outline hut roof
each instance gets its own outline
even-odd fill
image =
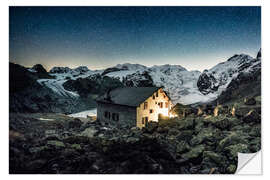
[[[96,99],[97,102],[108,103],[113,104],[124,105],[128,106],[137,107],[138,106],[148,98],[155,92],[159,89],[161,88],[159,87],[126,87],[122,88],[117,88],[107,92],[107,93],[101,96]]]

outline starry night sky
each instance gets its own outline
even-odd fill
[[[261,11],[260,7],[10,7],[9,11],[10,15],[10,61],[26,66],[31,66],[38,63],[43,64],[47,70],[54,66],[68,66],[73,68],[81,65],[85,65],[92,69],[103,69],[121,63],[138,63],[148,66],[166,64],[178,64],[190,70],[202,70],[210,68],[219,62],[224,61],[235,54],[244,53],[248,54],[254,57],[261,46]]]

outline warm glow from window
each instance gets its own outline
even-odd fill
[[[177,115],[175,114],[170,114],[169,116],[170,118],[177,117]]]

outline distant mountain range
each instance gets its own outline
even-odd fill
[[[245,84],[245,88],[252,82],[247,82],[245,78],[251,79],[257,82],[255,86],[260,86],[261,60],[261,52],[259,51],[257,57],[253,58],[247,55],[242,54],[233,56],[226,61],[218,64],[209,70],[205,70],[201,73],[200,71],[190,71],[179,65],[165,65],[148,67],[138,64],[121,64],[102,70],[89,70],[85,65],[74,69],[67,67],[54,67],[48,72],[40,65],[36,65],[31,68],[27,68],[11,63],[10,64],[10,86],[12,87],[23,76],[31,83],[22,85],[26,88],[19,91],[10,91],[11,103],[12,111],[27,111],[32,108],[28,106],[35,103],[38,107],[36,111],[42,111],[46,110],[54,112],[62,112],[69,113],[78,112],[94,106],[93,98],[107,91],[108,89],[125,86],[162,86],[168,93],[174,103],[189,104],[193,104],[214,102],[219,100],[223,102],[227,101],[233,97],[233,93],[228,94],[228,92],[242,87],[241,84]],[[30,87],[33,83],[37,87],[41,88],[49,97],[54,98],[49,102],[53,102],[44,109],[39,103],[32,100],[35,95],[32,93],[25,94],[26,90],[31,92]],[[66,104],[67,108],[59,107],[59,102]],[[260,87],[253,92],[250,94],[260,93]],[[69,104],[72,98],[72,103],[76,108]],[[44,98],[41,94],[39,98]],[[17,100],[12,98],[16,96]],[[19,103],[17,99],[21,99]],[[43,103],[46,104],[46,99]],[[28,102],[30,98],[31,102]]]

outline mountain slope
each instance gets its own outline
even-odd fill
[[[259,68],[260,70],[260,58],[253,58],[247,55],[242,54],[238,55],[235,55],[226,61],[219,64],[208,70],[206,70],[202,73],[198,71],[190,71],[179,65],[168,65],[170,64],[148,67],[138,64],[133,64],[127,63],[123,64],[119,64],[113,67],[108,68],[104,70],[94,71],[85,71],[78,74],[74,74],[74,70],[65,68],[54,68],[50,71],[52,75],[56,76],[57,82],[54,80],[49,80],[46,85],[54,90],[56,82],[61,86],[57,89],[63,94],[68,93],[72,95],[72,90],[75,96],[79,94],[80,88],[76,90],[76,88],[71,89],[66,86],[64,88],[63,84],[69,79],[73,80],[75,85],[77,80],[82,81],[80,78],[84,79],[93,75],[99,75],[102,77],[108,77],[119,80],[125,86],[155,86],[164,87],[164,88],[172,99],[173,103],[190,104],[204,103],[213,101],[219,97],[234,80],[236,80],[239,75],[243,73],[253,76],[252,72]],[[87,89],[86,94],[88,91],[91,95],[90,85]]]
[[[45,84],[39,83],[40,79],[38,78],[41,76],[39,71],[32,68],[30,69],[13,63],[9,63],[9,110],[11,112],[33,113],[36,112],[49,112],[70,113],[77,112],[88,109],[95,106],[93,99],[89,98],[85,99],[79,97],[65,96],[59,94],[54,91]],[[43,71],[42,74],[43,78],[45,76],[50,79],[45,80],[52,81],[57,81],[51,76]],[[60,87],[54,87],[57,89]]]
[[[84,66],[73,69],[66,67],[55,67],[51,69],[49,73],[40,65],[36,65],[31,68],[27,68],[11,63],[10,66],[10,84],[11,110],[17,112],[29,108],[27,111],[32,111],[69,112],[73,113],[89,109],[94,106],[93,98],[100,94],[105,93],[107,90],[121,86],[133,86],[142,87],[147,86],[149,87],[154,86],[163,87],[165,91],[169,94],[174,104],[179,103],[186,105],[189,104],[196,104],[212,102],[225,102],[238,97],[260,95],[261,80],[260,76],[261,68],[261,52],[258,52],[257,58],[253,58],[247,55],[242,54],[233,56],[226,61],[218,64],[212,68],[203,72],[195,71],[190,71],[179,65],[164,65],[148,67],[142,65],[129,63],[121,64],[102,70],[90,70]]]
[[[206,102],[216,98],[216,96],[211,95],[203,95],[197,87],[197,81],[201,73],[198,71],[189,71],[183,67],[179,65],[169,65],[169,64],[157,66],[148,67],[136,64],[125,64],[121,65],[118,65],[112,68],[117,68],[117,70],[106,74],[108,76],[113,77],[117,77],[127,86],[155,86],[164,87],[165,90],[169,95],[174,103],[191,104],[201,102]]]
[[[243,84],[251,84],[254,80],[258,81],[256,85],[260,87],[260,78],[261,62],[260,53],[259,51],[257,58],[253,58],[247,55],[242,54],[238,55],[234,55],[234,56],[230,58],[225,62],[220,63],[212,68],[203,72],[198,79],[197,86],[201,93],[205,95],[209,95],[211,94],[216,95],[216,99],[217,98],[222,95],[224,98],[226,93],[233,90],[237,90]],[[243,95],[249,93],[244,93],[250,90],[248,89],[242,89],[243,93],[242,91],[239,95],[242,94]]]
[[[259,51],[256,58],[254,63],[246,69],[246,70],[239,73],[236,78],[232,79],[232,80],[228,85],[226,89],[219,96],[215,101],[215,105],[217,102],[221,104],[233,102],[236,100],[242,99],[244,97],[251,97],[260,96],[261,94],[261,51]]]

